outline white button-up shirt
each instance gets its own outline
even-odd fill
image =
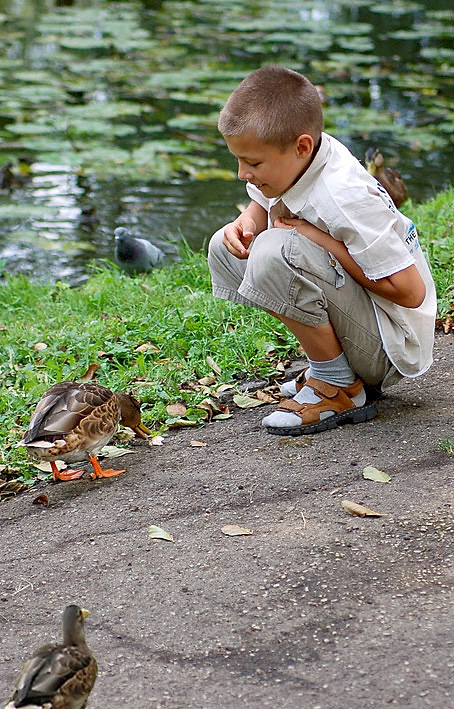
[[[425,283],[427,295],[419,308],[406,308],[367,291],[373,303],[385,351],[392,362],[404,376],[414,377],[426,371],[431,364],[437,303],[434,283],[428,266],[419,244],[417,232],[411,220],[398,211],[387,192],[365,169],[343,144],[323,132],[320,147],[312,163],[296,184],[278,198],[268,199],[252,184],[247,184],[248,195],[268,211],[280,198],[293,214],[308,221],[338,240],[344,242],[350,254],[362,269],[367,278],[374,280],[386,277],[415,264]]]

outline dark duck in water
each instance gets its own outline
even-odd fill
[[[407,188],[398,170],[391,168],[385,166],[383,156],[378,148],[372,147],[366,151],[365,160],[367,171],[376,178],[379,183],[385,188],[398,209],[408,198]]]

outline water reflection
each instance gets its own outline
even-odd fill
[[[388,160],[395,161],[408,185],[412,200],[426,199],[454,181],[454,146],[435,140],[434,124],[452,121],[453,88],[452,77],[452,0],[439,0],[434,15],[431,2],[369,3],[356,0],[300,2],[276,1],[226,3],[146,1],[118,4],[124,20],[112,30],[112,44],[95,45],[104,36],[94,24],[88,36],[94,43],[93,49],[67,41],[63,48],[52,38],[53,18],[45,14],[63,5],[70,14],[90,6],[85,2],[0,0],[0,10],[7,18],[0,69],[0,80],[7,90],[7,101],[0,111],[0,162],[23,153],[20,140],[7,131],[13,122],[30,123],[35,117],[42,121],[42,149],[37,135],[33,140],[31,174],[0,195],[0,258],[6,271],[22,271],[32,278],[61,279],[77,284],[87,277],[87,263],[95,257],[113,259],[113,230],[126,225],[136,237],[149,237],[172,259],[176,257],[176,244],[182,237],[195,249],[202,248],[217,227],[238,215],[236,204],[245,200],[244,186],[238,181],[173,176],[161,182],[132,178],[118,170],[99,178],[92,171],[40,160],[40,153],[73,150],[75,156],[95,144],[79,125],[92,121],[92,130],[104,130],[94,120],[103,118],[111,101],[121,101],[125,115],[112,118],[111,151],[137,151],[157,130],[165,139],[186,136],[203,159],[203,145],[210,140],[218,166],[235,170],[235,163],[216,134],[212,123],[196,122],[218,110],[218,97],[236,86],[238,77],[266,62],[279,61],[308,74],[326,93],[327,128],[361,159],[371,143],[379,144]],[[63,107],[67,102],[81,111],[72,115],[80,133],[72,135],[70,123],[65,124]],[[48,115],[53,116],[52,148],[46,135]],[[216,87],[214,80],[224,72],[224,85]],[[71,73],[61,79],[60,66]],[[174,85],[159,82],[161,75]]]

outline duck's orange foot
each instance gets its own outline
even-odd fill
[[[52,474],[54,481],[59,480],[63,481],[67,481],[79,479],[84,475],[85,470],[83,469],[72,470],[66,469],[60,471],[54,461],[51,461]]]
[[[84,469],[71,470],[67,469],[58,472],[55,479],[58,479],[64,481],[76,480],[81,478],[84,475],[85,471]]]
[[[98,478],[107,478],[117,476],[126,471],[125,469],[119,470],[110,469],[104,470],[102,469],[97,460],[96,457],[90,457],[90,461],[93,467],[94,472],[89,475],[94,480]]]

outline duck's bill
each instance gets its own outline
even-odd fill
[[[148,435],[152,435],[152,431],[149,429],[141,422],[139,425],[133,428],[134,432],[142,439],[146,439]]]

